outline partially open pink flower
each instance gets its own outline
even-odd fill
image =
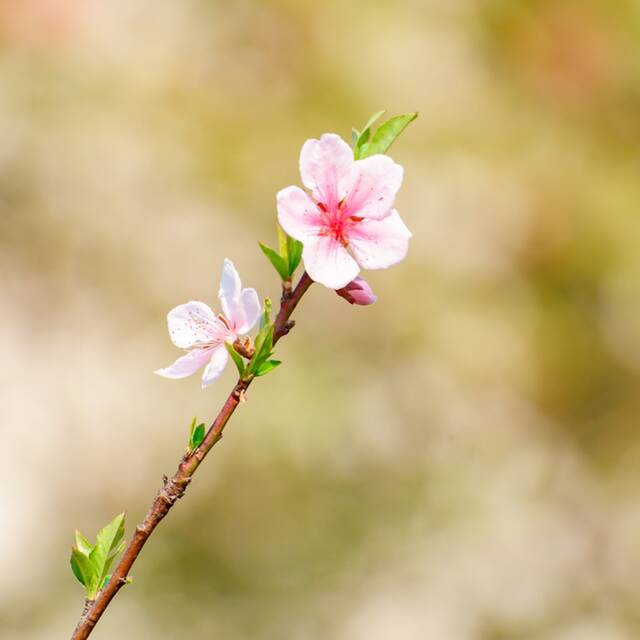
[[[302,257],[307,271],[312,279],[332,289],[343,288],[358,275],[360,268],[371,269],[386,268],[402,260],[406,255],[411,234],[393,207],[396,194],[402,183],[403,169],[388,156],[380,154],[355,161],[351,148],[336,134],[323,134],[320,139],[307,140],[302,147],[300,158],[300,170],[303,184],[311,191],[311,196],[297,186],[289,186],[277,194],[278,219],[280,224],[289,235],[301,241],[304,246]]]
[[[377,296],[373,292],[370,286],[366,280],[358,276],[343,288],[337,290],[336,293],[350,303],[364,306],[372,304],[377,300]]]
[[[216,316],[207,304],[197,301],[192,301],[176,307],[170,311],[167,317],[170,338],[177,347],[187,350],[187,354],[179,358],[169,367],[154,372],[164,377],[174,379],[186,377],[193,374],[201,367],[206,365],[202,379],[203,388],[215,380],[222,372],[228,360],[228,354],[225,343],[232,343],[241,335],[249,332],[260,316],[260,303],[256,290],[251,288],[242,289],[241,280],[233,264],[228,258],[224,261],[218,296],[224,313]]]

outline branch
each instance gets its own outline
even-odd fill
[[[138,525],[132,538],[106,586],[101,591],[93,602],[87,601],[80,619],[73,633],[71,640],[85,640],[91,633],[110,603],[122,586],[128,582],[128,574],[145,544],[155,529],[172,507],[184,494],[195,472],[208,453],[222,437],[224,428],[242,399],[252,380],[239,379],[207,432],[203,441],[195,450],[184,455],[174,475],[169,480],[165,477],[164,484],[146,515],[142,524]],[[313,282],[305,271],[293,291],[283,291],[280,308],[274,324],[273,344],[291,330],[294,324],[289,319],[300,300]]]

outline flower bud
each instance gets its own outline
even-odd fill
[[[377,300],[377,296],[372,291],[370,286],[364,278],[357,277],[343,288],[336,290],[338,295],[346,300],[351,304],[361,305],[364,306],[372,304]]]

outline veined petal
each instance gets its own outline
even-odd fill
[[[177,306],[168,313],[167,319],[170,336],[173,343],[180,348],[187,349],[195,346],[223,340],[226,329],[223,324],[215,315],[208,305],[198,301],[191,301],[185,304]]]
[[[345,200],[343,210],[345,215],[376,219],[381,219],[387,216],[393,207],[396,195],[402,183],[403,175],[403,168],[386,155],[379,154],[354,162],[348,176],[344,181]]]
[[[238,334],[244,334],[249,332],[257,322],[261,311],[261,304],[256,290],[252,288],[247,288],[242,290],[240,301],[237,311],[241,311],[233,319],[235,329]]]
[[[260,303],[257,292],[253,288],[242,289],[241,281],[238,273],[230,259],[225,259],[223,268],[218,296],[225,316],[229,323],[232,334],[240,334],[247,333],[255,325],[260,313]],[[227,335],[225,339],[230,339],[234,335]]]
[[[366,269],[379,269],[388,267],[403,260],[408,250],[408,244],[411,234],[395,209],[383,220],[364,220],[349,230],[349,246],[360,266]]]
[[[209,363],[204,371],[202,379],[202,388],[204,388],[210,384],[218,378],[224,369],[228,360],[228,353],[226,347],[223,345],[213,349]]]
[[[200,349],[195,349],[177,359],[171,366],[161,369],[155,371],[155,373],[163,377],[171,379],[178,379],[186,377],[193,374],[201,367],[209,361],[212,352],[212,348],[204,348]]]
[[[316,234],[322,224],[321,214],[317,206],[309,196],[301,189],[295,186],[290,186],[278,192],[277,199],[278,222],[289,236],[302,241],[310,234]]]
[[[242,288],[240,277],[232,261],[225,257],[222,271],[218,296],[221,302],[224,315],[229,319],[233,316],[234,310],[240,299]]]
[[[334,238],[328,235],[309,236],[304,245],[302,257],[307,271],[311,278],[331,289],[340,289],[353,280],[359,272],[359,268],[356,262],[349,254],[344,246]]]
[[[348,173],[354,161],[353,152],[350,146],[340,138],[337,134],[327,133],[316,139],[307,140],[303,145],[300,156],[300,171],[303,183],[307,188],[311,190],[315,199],[323,203],[330,209],[334,208],[344,196],[340,188],[343,179]]]

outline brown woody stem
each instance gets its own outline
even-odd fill
[[[150,536],[178,499],[182,497],[188,487],[195,472],[208,453],[222,437],[224,428],[241,400],[252,381],[239,379],[207,432],[203,441],[195,450],[184,455],[174,475],[169,479],[165,478],[164,485],[153,502],[142,523],[136,527],[134,534],[112,575],[110,581],[99,593],[94,601],[86,601],[84,610],[70,640],[85,640],[89,636],[114,597],[123,585],[127,583],[130,569]],[[295,289],[287,296],[283,296],[278,314],[274,323],[274,344],[292,328],[293,324],[289,319],[301,298],[313,282],[305,271]]]

